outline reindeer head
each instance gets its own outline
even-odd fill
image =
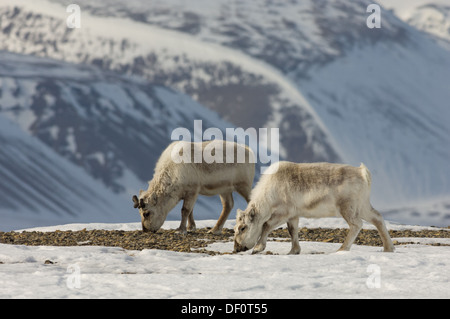
[[[236,224],[234,229],[235,233],[234,240],[234,251],[236,252],[245,251],[254,247],[261,234],[262,228],[256,208],[253,203],[247,207],[245,211],[238,209],[237,211]]]
[[[155,232],[161,227],[164,222],[166,216],[165,215],[158,206],[158,199],[155,193],[151,194],[142,194],[145,193],[141,190],[139,195],[139,199],[135,194],[132,198],[134,208],[138,208],[141,216],[142,228],[144,232]]]

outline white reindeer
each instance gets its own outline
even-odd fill
[[[156,165],[154,175],[146,191],[141,190],[139,196],[133,195],[134,208],[138,208],[141,216],[142,227],[144,232],[150,231],[155,232],[162,226],[168,214],[180,200],[183,200],[179,232],[185,233],[196,229],[193,215],[193,208],[199,194],[209,196],[220,194],[223,209],[216,224],[209,232],[220,235],[224,224],[234,204],[232,192],[236,190],[248,203],[255,173],[255,158],[251,148],[232,142],[217,140],[211,141],[194,143],[181,141],[171,143],[162,153]]]
[[[287,222],[288,230],[292,240],[292,247],[289,254],[300,254],[300,248],[298,240],[298,227],[299,217],[316,218],[339,216],[343,217],[349,225],[349,232],[343,244],[339,250],[349,250],[362,226],[362,220],[372,223],[378,229],[386,252],[394,252],[394,247],[381,214],[372,207],[370,203],[371,173],[362,163],[359,168],[346,165],[325,163],[298,164],[289,162],[280,162],[271,165],[251,193],[251,199],[245,211],[238,210],[235,231],[235,252],[243,251],[253,248],[253,253],[259,253],[265,249],[268,234],[276,227]]]

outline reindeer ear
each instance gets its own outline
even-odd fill
[[[248,214],[249,216],[250,221],[253,221],[256,215],[256,207],[252,205],[250,210]]]
[[[135,194],[132,198],[132,200],[134,204],[134,206],[132,207],[137,208],[139,207],[139,201],[136,195]]]
[[[157,197],[156,193],[153,193],[150,198],[150,201],[153,206],[157,205]]]

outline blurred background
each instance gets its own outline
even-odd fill
[[[409,224],[450,226],[450,3],[446,0],[226,0],[128,0],[76,1],[80,12],[67,7],[75,1],[53,0],[0,0],[0,230],[79,222],[138,222],[140,216],[132,207],[131,196],[146,188],[160,153],[171,141],[171,131],[177,127],[193,128],[194,120],[203,120],[203,127],[280,128],[280,159],[302,162],[324,161],[346,163],[357,166],[362,162],[372,171],[372,203],[388,220]],[[221,201],[217,197],[200,197],[194,209],[195,219],[218,219]],[[245,202],[234,194],[236,202],[230,218],[234,218],[236,209],[245,207]],[[180,219],[179,206],[169,214],[169,219]],[[380,11],[367,10],[370,4],[379,4]],[[379,28],[368,28],[376,20],[380,22]]]

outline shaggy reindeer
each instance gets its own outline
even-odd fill
[[[349,225],[349,232],[343,244],[339,250],[349,250],[361,228],[363,219],[375,225],[381,237],[385,251],[392,252],[394,247],[381,215],[370,205],[370,196],[371,176],[369,171],[362,163],[359,168],[346,165],[324,163],[298,164],[287,162],[280,162],[271,165],[251,193],[251,199],[245,211],[238,210],[235,232],[235,252],[244,251],[253,248],[253,253],[258,253],[265,249],[267,237],[271,230],[286,222],[292,239],[292,247],[289,254],[300,254],[300,247],[298,240],[298,227],[299,217],[316,218],[339,216],[343,217]]]
[[[255,173],[255,158],[253,152],[248,147],[231,142],[215,140],[211,141],[193,143],[180,141],[171,143],[162,153],[156,165],[154,175],[146,191],[141,190],[138,197],[133,195],[134,208],[138,208],[141,216],[142,226],[144,232],[150,231],[155,232],[162,226],[168,214],[180,200],[184,200],[181,212],[181,222],[178,230],[182,233],[196,229],[193,214],[193,208],[199,194],[209,196],[220,194],[223,209],[215,226],[209,231],[214,234],[220,234],[224,224],[234,204],[232,192],[236,190],[248,203]]]

